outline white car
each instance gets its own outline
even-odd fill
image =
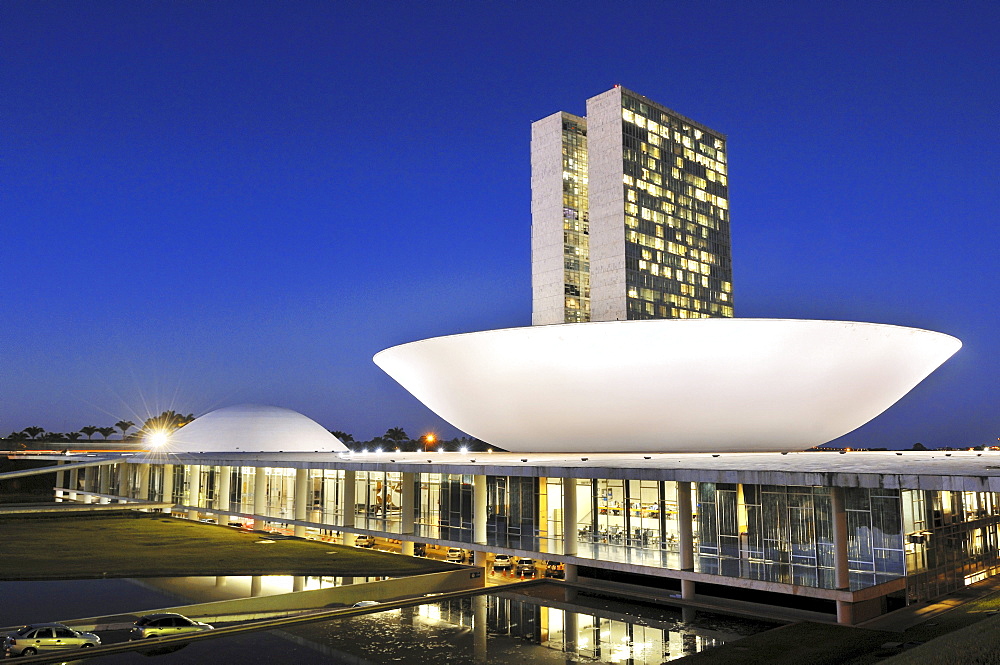
[[[458,563],[464,563],[466,557],[464,549],[458,548],[453,547],[449,549],[446,558],[447,562]]]
[[[11,656],[26,656],[62,650],[84,648],[100,646],[101,642],[100,638],[93,633],[76,631],[60,623],[44,623],[27,625],[3,639],[3,652]]]

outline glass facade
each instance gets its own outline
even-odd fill
[[[1000,494],[987,492],[930,491],[724,483],[681,483],[646,479],[479,476],[447,473],[404,473],[374,469],[365,471],[314,469],[306,470],[305,522],[310,533],[325,535],[341,530],[377,533],[386,538],[415,538],[468,547],[477,542],[476,486],[485,487],[479,549],[532,553],[540,559],[567,554],[579,558],[679,570],[682,532],[679,487],[690,487],[694,572],[824,589],[836,589],[834,492],[841,492],[850,588],[855,591],[906,577],[908,602],[926,600],[1000,573]],[[151,465],[144,481],[136,464],[120,464],[101,475],[91,473],[93,486],[120,486],[131,497],[174,502],[185,509],[222,510],[231,520],[247,520],[257,513],[276,528],[296,521],[296,468]],[[222,508],[223,473],[229,473],[229,510]],[[255,497],[258,475],[263,474],[266,497]]]
[[[726,138],[641,96],[622,90],[622,133],[627,314],[629,319],[733,317]]]
[[[563,203],[565,323],[590,321],[590,280],[587,141],[586,124],[584,120],[564,113],[562,119],[563,175]]]
[[[934,491],[903,490],[901,503],[906,567],[908,573],[907,586],[908,603],[923,601],[960,588],[1000,573],[1000,494],[993,492]]]

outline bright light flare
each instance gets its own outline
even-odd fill
[[[168,443],[170,437],[168,432],[162,430],[158,430],[149,433],[145,439],[146,441],[151,447],[156,448],[162,447]]]

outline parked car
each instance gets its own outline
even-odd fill
[[[527,558],[520,558],[516,565],[516,574],[534,577],[536,573],[535,562],[533,559]]]
[[[544,575],[548,578],[565,579],[565,566],[562,562],[549,560],[546,564],[546,567]]]
[[[369,535],[358,535],[355,539],[355,546],[365,548],[373,548],[375,544],[375,540],[373,536]]]
[[[213,629],[213,626],[206,623],[198,622],[176,613],[154,613],[139,618],[132,626],[129,636],[130,641],[156,637],[164,637],[187,633],[204,631]]]
[[[446,558],[447,561],[455,563],[463,563],[465,560],[465,551],[461,548],[457,548],[453,547],[449,549]]]
[[[495,554],[493,562],[493,570],[511,570],[513,566],[512,558],[508,555],[504,554]]]
[[[3,650],[6,655],[15,656],[27,656],[60,650],[84,648],[100,646],[101,640],[97,635],[87,632],[79,632],[59,623],[29,624],[3,639]]]

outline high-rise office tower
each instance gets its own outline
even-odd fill
[[[533,324],[636,319],[733,317],[731,253],[725,136],[625,88],[617,87],[587,100],[586,119],[562,111],[533,123],[531,144]]]

